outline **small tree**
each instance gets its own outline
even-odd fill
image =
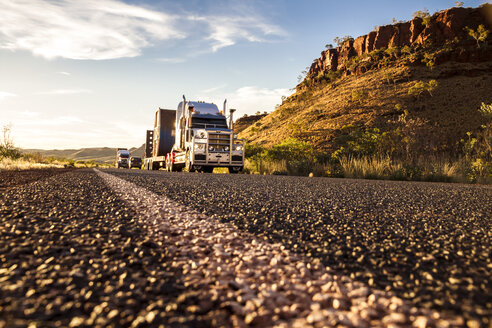
[[[455,2],[455,7],[462,7],[464,4],[464,2],[456,1]]]
[[[476,40],[477,44],[477,47],[481,48],[480,47],[480,43],[485,41],[486,40],[488,36],[490,31],[486,29],[484,25],[479,25],[477,29],[478,30],[474,30],[468,27],[468,26],[464,28],[466,32],[467,32],[469,36]]]
[[[353,37],[352,37],[348,35],[341,38],[337,37],[335,37],[333,41],[338,45],[336,46],[342,46],[345,42],[350,41],[354,41]]]
[[[310,69],[310,67],[306,67],[297,78],[299,84],[300,83],[306,78],[306,77]]]
[[[431,17],[428,10],[425,7],[424,10],[417,11],[413,13],[412,17],[415,18],[421,18],[422,20],[422,24],[426,27],[429,25]]]
[[[333,49],[333,45],[331,44],[327,44],[326,43],[325,48],[329,50],[329,49]]]
[[[0,158],[3,157],[9,158],[16,159],[21,157],[21,153],[15,148],[13,140],[11,136],[11,124],[8,124],[3,126],[3,137],[0,141]]]
[[[426,88],[426,90],[432,98],[432,93],[438,85],[438,82],[435,80],[431,80],[427,83]]]

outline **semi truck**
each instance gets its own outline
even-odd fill
[[[183,101],[179,103],[176,110],[158,108],[155,114],[154,130],[147,130],[144,164],[144,169],[153,170],[165,169],[167,171],[199,171],[211,173],[215,167],[227,167],[230,173],[239,173],[244,168],[244,140],[237,138],[233,130],[233,114],[236,109],[230,109],[229,122],[225,116],[227,100],[224,101],[223,110],[219,110],[216,104],[199,101],[187,101],[183,95]]]
[[[125,168],[129,168],[129,159],[130,155],[128,149],[124,148],[118,148],[116,153],[116,157],[115,164],[116,168],[120,168],[121,167]]]

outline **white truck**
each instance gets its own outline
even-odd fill
[[[118,148],[117,150],[115,164],[116,168],[121,168],[119,167],[125,168],[129,168],[129,162],[130,154],[127,148]]]
[[[212,172],[215,167],[227,167],[230,173],[238,173],[244,168],[244,140],[237,138],[233,131],[233,117],[234,109],[230,109],[229,123],[225,115],[227,101],[224,101],[224,108],[221,112],[215,104],[198,101],[188,101],[183,95],[183,101],[179,103],[177,110],[172,110],[159,108],[156,112],[155,117],[154,130],[147,130],[146,149],[144,168],[155,170],[162,168],[168,171],[195,171]]]

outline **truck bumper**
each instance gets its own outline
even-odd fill
[[[243,155],[232,155],[229,153],[209,153],[207,154],[195,154],[193,163],[194,165],[213,166],[220,166],[227,167],[234,166],[234,167],[241,166],[241,168],[244,164]]]

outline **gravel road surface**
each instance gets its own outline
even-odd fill
[[[32,182],[45,179],[46,178],[73,170],[74,169],[67,169],[49,168],[47,169],[43,169],[21,170],[0,170],[0,191],[1,191],[7,188]]]
[[[170,173],[164,172],[133,172],[112,170],[111,173],[196,210],[222,222],[228,222],[269,242],[282,244],[288,249],[307,256],[320,259],[323,264],[369,286],[389,291],[419,307],[437,310],[441,312],[462,315],[473,326],[476,320],[487,327],[492,316],[492,264],[491,260],[492,212],[492,187],[452,184],[312,178],[298,177]]]
[[[492,189],[488,187],[460,185],[325,179],[294,177],[171,173],[121,170],[77,170],[23,185],[5,187],[0,196],[0,327],[33,326],[194,326],[336,326],[489,326],[492,315],[491,260],[491,237]]]
[[[189,316],[183,308],[187,304],[177,303],[177,299],[188,289],[176,282],[176,273],[170,269],[169,256],[159,243],[149,237],[148,231],[139,223],[138,214],[127,208],[92,170],[77,170],[70,173],[61,174],[32,183],[8,189],[0,194],[0,327],[83,327],[130,326],[139,327],[153,325],[157,322],[172,327],[210,327],[210,322],[195,315]]]

